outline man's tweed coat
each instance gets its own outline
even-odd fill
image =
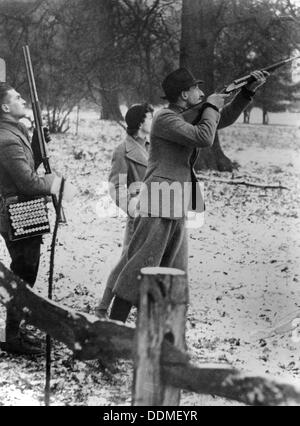
[[[148,198],[153,183],[192,183],[197,181],[194,170],[194,166],[200,148],[212,145],[214,140],[217,128],[223,128],[233,123],[249,103],[250,99],[246,92],[240,92],[231,103],[223,109],[221,115],[211,108],[206,108],[198,125],[192,125],[186,122],[181,115],[181,111],[176,105],[172,105],[159,111],[154,118],[152,125],[149,160],[144,185],[141,190],[140,197],[140,208],[141,216],[134,220],[134,233],[128,247],[115,269],[116,283],[113,290],[115,295],[138,306],[140,279],[140,270],[145,267],[153,267],[158,266],[178,268],[187,273],[188,267],[188,255],[187,232],[185,226],[185,214],[191,207],[191,194],[187,197],[187,201],[180,196],[172,196],[167,202],[169,209],[164,210],[165,198],[154,199]],[[198,189],[196,211],[203,211],[203,203],[199,186]],[[178,209],[183,214],[177,215]]]
[[[26,128],[23,124],[2,119],[0,121],[0,215],[0,232],[5,234],[8,230],[8,226],[7,217],[5,211],[5,198],[9,196],[24,196],[49,195],[54,178],[54,175],[45,175],[43,178],[36,173],[36,169],[39,163],[35,161],[33,152],[28,133]]]

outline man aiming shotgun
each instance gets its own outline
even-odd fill
[[[249,104],[257,89],[265,83],[267,75],[259,71],[253,72],[254,82],[246,85],[230,104],[224,106],[226,94],[211,94],[203,104],[204,94],[200,87],[203,81],[196,79],[187,68],[179,68],[167,76],[162,83],[165,98],[169,105],[155,114],[151,130],[149,160],[145,178],[139,197],[139,215],[134,222],[133,237],[114,270],[115,282],[113,292],[115,296],[110,313],[110,319],[126,322],[132,306],[138,306],[139,300],[140,272],[143,267],[169,267],[188,272],[188,243],[186,225],[188,211],[202,213],[204,208],[202,195],[198,187],[194,167],[197,158],[200,153],[199,149],[211,146],[214,140],[217,129],[232,124]],[[201,114],[196,121],[188,122],[183,115],[184,111],[202,103]],[[162,191],[167,187],[169,191]]]
[[[26,102],[18,92],[6,82],[5,76],[1,67],[0,98],[0,232],[4,240],[11,258],[11,270],[33,288],[37,277],[40,258],[42,236],[36,232],[32,235],[24,235],[19,239],[12,239],[10,218],[8,206],[12,203],[25,205],[27,201],[34,203],[37,198],[51,195],[57,197],[61,184],[61,178],[56,174],[48,171],[44,176],[37,175],[37,169],[43,160],[38,138],[41,130],[36,130],[31,142],[27,129],[20,121],[26,114]],[[10,353],[31,355],[41,353],[40,344],[25,334],[20,328],[23,316],[15,307],[12,302],[7,309],[6,332],[6,341],[1,344],[0,348]],[[75,189],[70,183],[66,183],[64,194],[64,199],[67,201],[72,199],[75,193]]]

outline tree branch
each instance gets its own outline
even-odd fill
[[[260,184],[247,181],[246,181],[242,179],[226,179],[211,177],[204,176],[202,175],[198,175],[199,179],[202,180],[211,181],[228,184],[231,185],[242,185],[250,187],[253,187],[265,189],[277,189],[290,190],[290,188],[283,186],[280,184],[276,185]]]

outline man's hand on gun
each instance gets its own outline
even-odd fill
[[[255,81],[252,82],[247,84],[245,87],[249,90],[253,92],[256,92],[257,89],[266,83],[267,79],[270,75],[270,73],[266,71],[258,71],[258,70],[251,73],[251,77],[252,75],[254,79],[255,77]]]
[[[73,200],[77,192],[76,187],[67,180],[66,179],[64,186],[63,201],[69,202]],[[60,188],[62,178],[57,176],[54,173],[55,177],[53,182],[51,190],[51,194],[56,196],[58,200]],[[32,148],[34,152],[40,157],[41,157],[39,144],[38,139],[38,134],[35,128],[33,132],[32,143]],[[49,130],[47,127],[43,127],[43,130],[45,141],[48,144],[51,140],[51,135]]]
[[[229,95],[225,94],[222,94],[214,93],[207,98],[207,103],[208,103],[217,107],[220,111],[224,106],[226,98],[228,98]]]

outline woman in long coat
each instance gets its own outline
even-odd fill
[[[140,186],[144,179],[147,167],[148,159],[148,155],[149,137],[152,119],[153,109],[148,103],[134,105],[129,109],[125,117],[125,121],[127,125],[127,134],[124,142],[119,145],[113,153],[111,169],[109,177],[110,190],[110,194],[116,205],[124,211],[127,215],[127,220],[123,245],[123,253],[128,245],[133,234],[134,208],[137,202]],[[108,309],[113,297],[112,290],[118,275],[114,269],[109,275],[104,293],[100,302],[96,309],[96,315],[101,318],[105,318],[107,314]]]

